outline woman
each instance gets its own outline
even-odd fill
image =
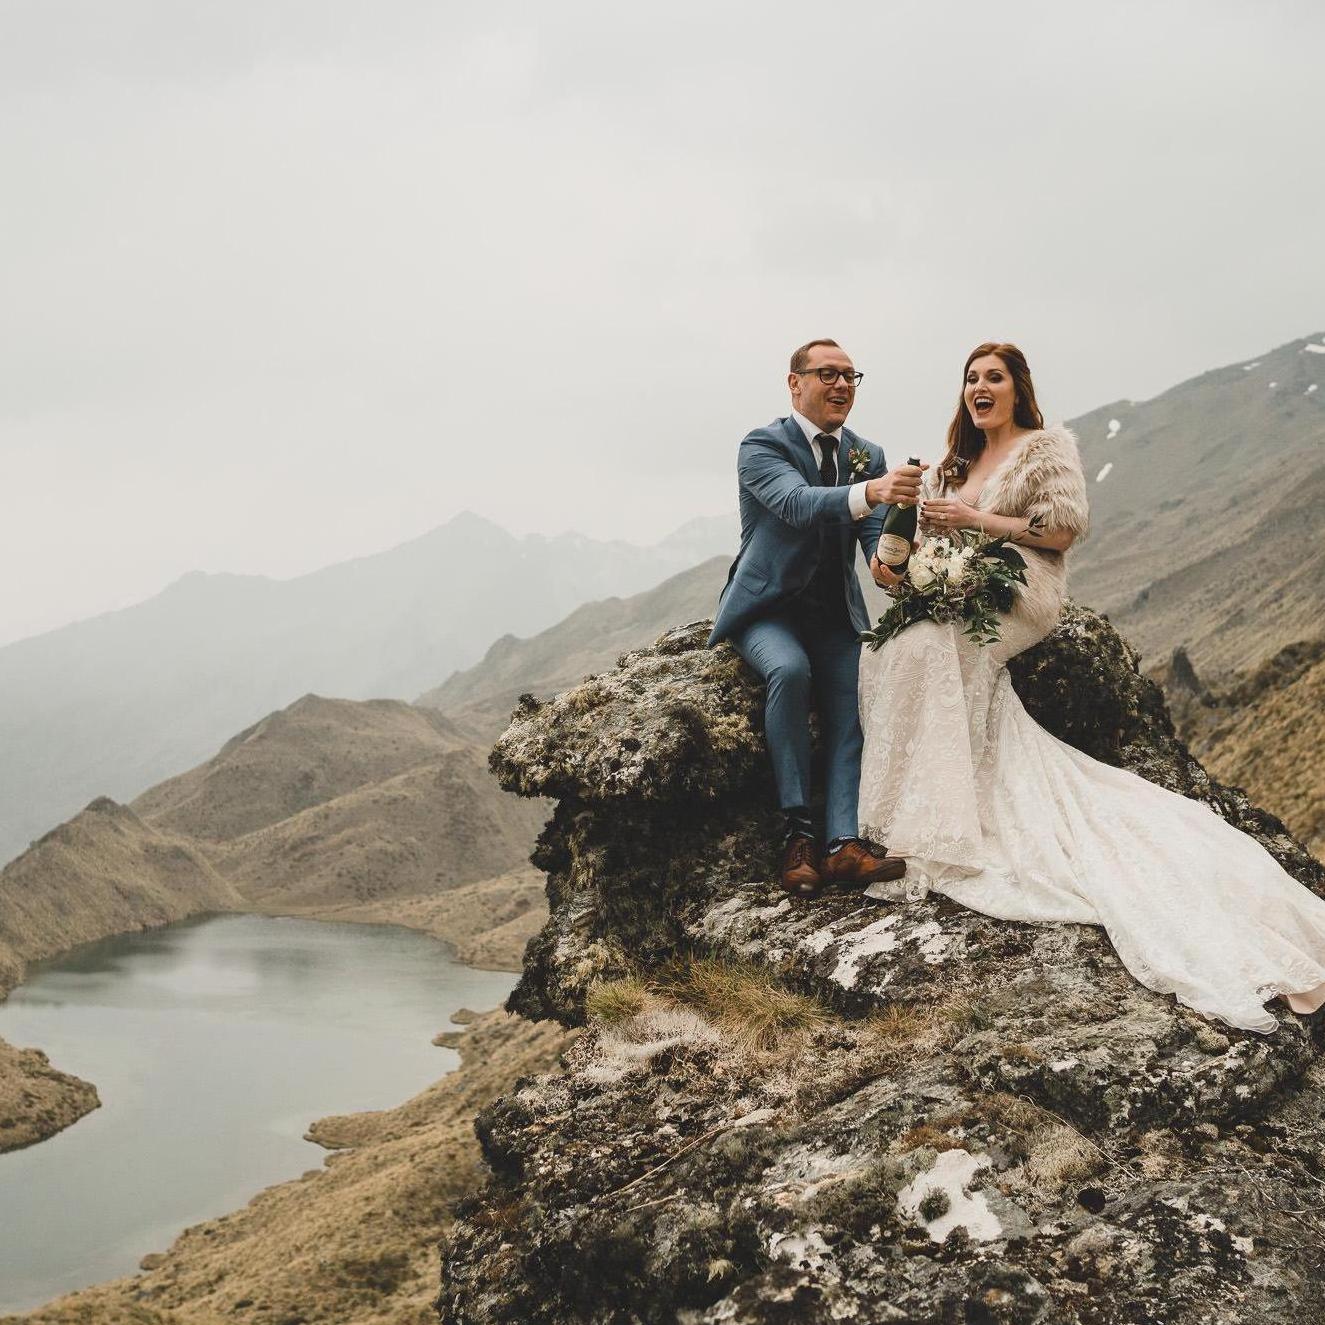
[[[1087,530],[1088,505],[1075,439],[1064,427],[1044,428],[1025,358],[1014,345],[986,343],[969,355],[944,462],[925,479],[920,528],[922,538],[958,528],[1012,536],[1027,560],[1026,581],[995,645],[978,646],[956,626],[920,620],[860,660],[860,703],[865,741],[859,803],[861,829],[907,859],[907,895],[938,891],[978,911],[1010,920],[1097,923],[1105,928],[1121,960],[1141,983],[1235,1026],[1268,1033],[1278,1026],[1264,1002],[1281,994],[1297,1012],[1312,1012],[1325,1001],[1325,902],[1294,881],[1260,845],[1201,804],[1089,757],[1053,737],[1029,717],[1012,688],[1005,661],[1048,635],[1060,615],[1066,587],[1065,553]],[[871,896],[895,897],[897,885],[873,885]]]

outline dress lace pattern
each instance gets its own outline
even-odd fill
[[[1034,552],[1028,554],[1028,586],[1003,622],[1001,644],[981,648],[956,627],[923,621],[908,627],[876,652],[862,652],[859,701],[865,738],[860,795],[862,830],[908,861],[904,883],[873,885],[871,895],[891,900],[936,891],[980,912],[1014,921],[1095,923],[1103,926],[1124,966],[1144,985],[1236,1027],[1271,1033],[1279,1024],[1263,1004],[1273,996],[1314,990],[1325,982],[1325,902],[1300,885],[1257,843],[1204,806],[1128,772],[1093,760],[1045,731],[1029,716],[1012,688],[1005,661],[1047,635],[1062,609],[1060,568]]]

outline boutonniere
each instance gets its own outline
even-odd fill
[[[863,479],[871,464],[871,457],[868,449],[861,447],[853,447],[848,450],[847,458],[850,470],[855,479]]]

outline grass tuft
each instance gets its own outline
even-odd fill
[[[954,1041],[969,1033],[989,1029],[993,1024],[993,1017],[981,1002],[969,996],[955,995],[939,1006],[936,1012]]]
[[[891,1003],[871,1014],[863,1021],[863,1030],[866,1038],[888,1047],[913,1043],[926,1039],[935,1027],[935,1019],[933,1009],[927,1005],[911,1003]]]
[[[1067,1126],[1048,1128],[1036,1141],[1027,1157],[1025,1166],[1027,1178],[1036,1186],[1054,1193],[1061,1192],[1064,1188],[1094,1175],[1103,1165],[1102,1156],[1074,1129]]]
[[[615,981],[595,981],[589,985],[585,997],[586,1012],[590,1020],[606,1026],[618,1026],[641,1014],[651,1004],[651,996],[646,983],[634,977],[626,977]]]
[[[698,1012],[745,1051],[763,1053],[797,1044],[826,1024],[829,1018],[825,1009],[813,999],[778,986],[769,971],[748,963],[725,962],[712,959],[691,959],[678,964],[665,973],[660,983],[660,993]]]

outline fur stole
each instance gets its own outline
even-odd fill
[[[1078,542],[1088,531],[1089,513],[1085,481],[1075,435],[1060,423],[1029,434],[1020,441],[1006,461],[990,475],[976,501],[977,508],[1006,516],[1041,516],[1045,529],[1071,532]]]

